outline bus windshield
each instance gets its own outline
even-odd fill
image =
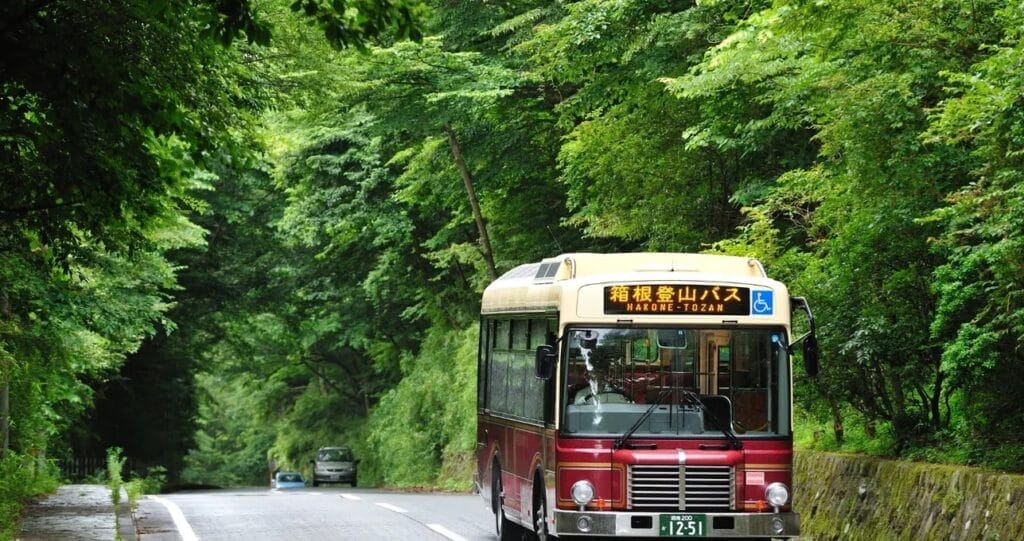
[[[786,334],[783,329],[750,328],[646,327],[588,327],[568,329],[565,342],[562,432],[567,435],[598,437],[620,436],[627,431],[651,408],[650,414],[632,434],[632,438],[721,437],[726,429],[744,437],[788,435],[790,430],[789,408],[790,396]]]

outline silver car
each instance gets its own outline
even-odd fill
[[[310,462],[314,465],[313,486],[317,487],[323,483],[347,483],[354,487],[357,482],[357,466],[359,461],[354,458],[351,450],[346,447],[323,447],[318,450],[316,460]]]

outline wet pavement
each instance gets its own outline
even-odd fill
[[[103,485],[66,485],[60,487],[55,493],[41,497],[25,505],[15,539],[21,541],[134,541],[137,537],[126,495],[122,490],[120,512],[115,514],[110,488]]]

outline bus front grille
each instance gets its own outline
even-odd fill
[[[690,511],[728,511],[733,508],[735,479],[733,467],[727,466],[631,465],[628,470],[627,495],[629,509],[641,510]]]
[[[735,479],[733,467],[727,466],[698,466],[686,465],[685,470],[685,510],[727,511],[733,508]]]

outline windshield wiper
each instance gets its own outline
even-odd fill
[[[680,390],[684,397],[693,405],[700,407],[706,415],[710,417],[711,421],[717,426],[730,442],[732,448],[738,450],[743,449],[743,443],[732,431],[728,423],[722,422],[700,398],[696,393],[686,390]]]
[[[613,450],[621,449],[629,439],[651,414],[657,406],[661,405],[662,401],[672,392],[672,388],[664,388],[647,409],[625,433],[614,442],[613,446]]]

